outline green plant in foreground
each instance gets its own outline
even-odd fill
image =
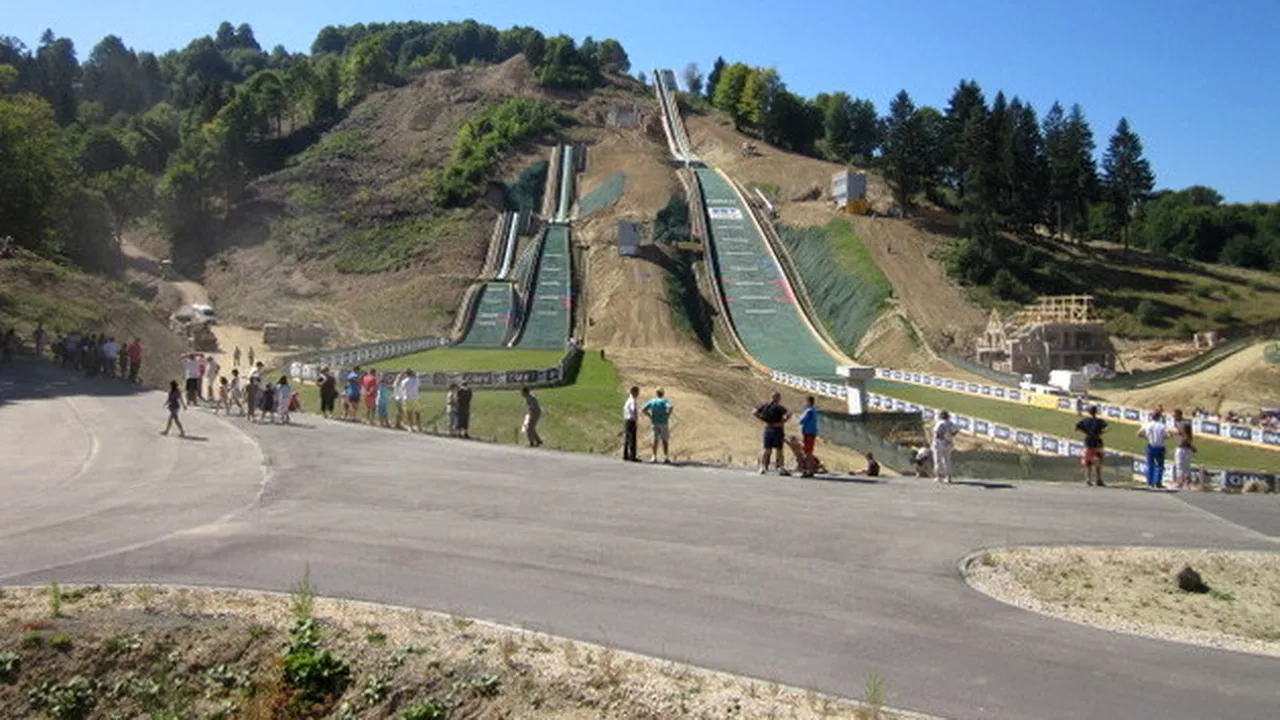
[[[428,699],[417,703],[406,708],[402,714],[403,720],[444,720],[447,716],[447,707],[441,702],[433,698]]]
[[[31,689],[28,694],[28,699],[31,705],[46,712],[53,720],[81,720],[89,716],[96,702],[96,683],[80,676],[76,676],[65,683],[52,683],[48,681],[43,682]]]
[[[340,694],[346,687],[350,678],[350,667],[327,650],[321,650],[319,628],[314,618],[306,617],[298,620],[291,632],[291,641],[283,660],[283,674],[286,681],[301,694],[303,700],[310,702],[321,702],[330,697]]]
[[[310,568],[308,563],[303,575],[293,587],[291,609],[295,619],[304,620],[312,617],[314,607],[315,589],[310,580]]]
[[[865,692],[864,701],[871,712],[870,718],[879,718],[887,697],[887,686],[884,678],[878,669],[873,668],[868,672],[865,682]]]
[[[52,648],[61,652],[67,652],[72,648],[73,642],[71,637],[65,633],[58,633],[49,638],[49,643]]]
[[[58,582],[54,579],[50,584],[47,590],[50,617],[55,618],[63,617],[61,610],[64,598],[61,588]]]
[[[15,652],[10,651],[8,652],[0,653],[0,683],[12,683],[17,677],[21,668],[21,657]]]

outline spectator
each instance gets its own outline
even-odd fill
[[[128,381],[135,384],[139,383],[139,376],[140,368],[143,357],[143,349],[139,338],[135,337],[134,341],[128,346],[126,353],[129,365],[128,374]]]
[[[460,384],[457,395],[458,428],[460,436],[465,439],[469,439],[469,425],[470,413],[472,405],[473,392],[470,388],[468,383],[464,380]]]
[[[869,477],[879,477],[881,469],[880,465],[872,453],[869,452],[864,455],[867,462],[867,468],[865,474]]]
[[[1173,470],[1174,478],[1174,487],[1181,490],[1189,487],[1191,483],[1191,455],[1197,451],[1193,442],[1193,427],[1191,421],[1184,418],[1181,409],[1173,409],[1173,429],[1177,436],[1178,444],[1175,449]]]
[[[771,396],[770,401],[756,408],[753,414],[755,418],[764,423],[762,439],[763,449],[759,469],[760,474],[767,474],[771,455],[776,455],[775,466],[780,476],[789,476],[790,472],[785,467],[783,444],[785,439],[785,423],[792,416],[780,402],[780,393],[774,392]]]
[[[1148,487],[1154,489],[1162,489],[1165,458],[1166,453],[1165,444],[1168,428],[1163,419],[1161,410],[1158,408],[1151,413],[1149,421],[1138,430],[1138,436],[1146,438],[1147,443],[1146,452],[1146,477]]]
[[[43,358],[45,353],[45,349],[47,338],[47,334],[41,322],[37,327],[33,333],[33,340],[35,348],[35,353],[37,358]]]
[[[201,365],[200,356],[194,352],[182,356],[182,363],[185,382],[186,405],[190,406],[198,404],[200,392],[201,372]]]
[[[422,431],[420,400],[420,381],[413,369],[407,369],[400,381],[400,393],[402,397],[406,424],[410,431]]]
[[[954,448],[954,439],[959,431],[958,426],[952,422],[948,411],[941,410],[932,432],[932,454],[934,462],[935,481],[950,484],[953,480],[952,455]]]
[[[1082,457],[1087,486],[1104,486],[1102,475],[1104,456],[1104,446],[1102,435],[1108,427],[1108,423],[1098,417],[1098,408],[1096,405],[1089,407],[1088,416],[1077,423],[1075,429],[1083,434],[1084,450]]]
[[[637,449],[637,426],[638,412],[637,401],[640,390],[638,386],[632,386],[624,403],[623,414],[624,418],[623,461],[638,462]]]
[[[802,473],[802,477],[813,477],[816,464],[814,457],[814,451],[817,437],[819,433],[819,416],[815,406],[815,400],[814,396],[807,396],[805,402],[805,407],[799,420],[802,436],[802,445],[804,453]]]
[[[179,415],[180,409],[184,409],[188,406],[184,401],[180,390],[177,381],[171,381],[165,405],[168,411],[168,418],[165,429],[159,434],[167,436],[171,428],[176,425],[179,430],[181,437],[185,437],[185,430],[180,420]]]
[[[526,406],[526,411],[522,426],[522,430],[530,446],[535,447],[542,446],[543,442],[537,430],[542,412],[540,404],[536,396],[528,386],[523,386],[520,391]]]
[[[321,369],[317,382],[320,396],[320,410],[323,417],[327,419],[333,415],[336,400],[338,395],[336,378],[328,366]],[[239,351],[237,347],[237,355]]]
[[[652,446],[651,463],[657,463],[657,447],[661,444],[663,452],[663,462],[669,464],[670,418],[673,411],[672,404],[665,397],[665,390],[659,387],[656,391],[656,397],[648,401],[642,408],[642,413],[651,421],[653,437]]]

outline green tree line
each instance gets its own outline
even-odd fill
[[[1099,158],[1094,135],[1081,105],[1054,103],[1042,117],[1031,103],[1000,91],[989,101],[977,81],[961,80],[943,109],[916,105],[907,91],[898,92],[882,117],[871,99],[853,97],[844,92],[821,93],[809,100],[790,91],[776,70],[726,62],[721,56],[705,76],[691,63],[683,73],[686,88],[730,117],[736,128],[785,149],[825,159],[880,169],[905,212],[924,197],[959,214],[965,240],[957,243],[948,267],[961,282],[997,286],[1010,300],[1028,291],[1017,275],[1024,269],[1009,261],[998,235],[1048,234],[1064,242],[1108,240],[1182,257],[1260,269],[1280,270],[1280,235],[1275,224],[1280,205],[1225,205],[1220,195],[1208,188],[1155,192],[1155,174],[1145,156],[1142,141],[1127,119],[1121,118]]]
[[[280,167],[286,157],[304,148],[373,90],[402,83],[419,72],[471,63],[498,63],[523,53],[541,85],[562,90],[589,89],[631,69],[626,51],[616,39],[576,41],[563,35],[548,38],[529,26],[500,30],[471,20],[453,23],[379,23],[324,27],[307,53],[291,52],[279,44],[266,51],[247,24],[222,23],[213,34],[193,39],[186,47],[160,54],[133,50],[118,35],[108,35],[81,61],[71,40],[46,30],[35,49],[12,37],[0,37],[0,161],[6,169],[0,180],[0,235],[12,235],[19,245],[44,255],[100,266],[119,256],[115,245],[124,226],[152,214],[175,241],[175,252],[201,258],[211,225],[242,200],[252,178]],[[493,169],[492,145],[472,144],[440,175],[449,187],[435,193],[452,204],[471,202],[484,173]],[[486,137],[516,138],[548,123],[537,111],[519,107]]]

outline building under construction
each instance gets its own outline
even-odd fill
[[[1038,381],[1043,381],[1051,370],[1080,370],[1094,364],[1114,371],[1117,353],[1102,322],[1093,313],[1093,296],[1051,296],[1042,298],[1006,319],[1001,317],[998,311],[993,311],[986,329],[977,341],[977,356],[980,363],[998,371],[1020,375],[1031,374]]]

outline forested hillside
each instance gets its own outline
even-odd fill
[[[1280,272],[1280,204],[1228,205],[1217,192],[1207,187],[1156,191],[1156,174],[1144,155],[1142,141],[1127,119],[1121,119],[1100,155],[1083,107],[1055,103],[1042,115],[1029,103],[1000,91],[989,101],[977,81],[961,80],[944,109],[917,105],[904,89],[881,116],[873,101],[841,91],[804,98],[790,91],[776,69],[752,67],[718,58],[705,77],[696,64],[685,67],[686,106],[693,110],[713,108],[728,114],[736,128],[785,149],[882,171],[905,212],[923,201],[960,215],[959,236],[948,265],[957,282],[990,287],[1000,299],[1013,300],[1077,285],[1077,280],[1036,262],[1039,256],[1018,246],[1010,256],[1008,238],[1052,238],[1065,245],[1078,246],[1103,239],[1169,256]]]
[[[227,217],[244,201],[252,179],[282,168],[350,114],[372,91],[405,83],[425,70],[502,62],[522,54],[531,70],[533,83],[551,89],[584,89],[603,84],[605,74],[628,72],[627,53],[617,41],[550,37],[526,26],[502,30],[470,21],[459,23],[395,23],[323,28],[308,52],[292,52],[280,45],[265,51],[249,25],[222,24],[213,35],[193,39],[184,49],[158,53],[131,49],[119,35],[108,35],[82,59],[71,41],[48,30],[34,49],[15,38],[0,37],[0,202],[0,235],[11,235],[19,246],[91,267],[106,268],[118,257],[114,243],[126,227],[141,219],[152,220],[171,241],[177,258],[198,262],[208,254]],[[440,209],[471,204],[509,144],[554,124],[554,113],[532,105],[508,108],[472,127],[448,168],[423,175],[423,194]]]

